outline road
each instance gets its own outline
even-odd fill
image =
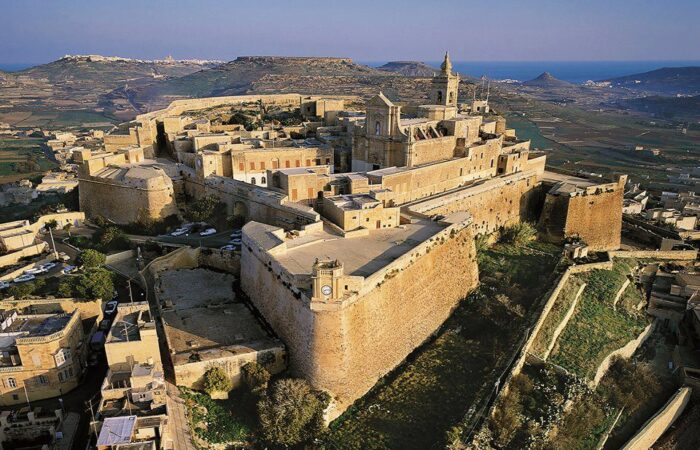
[[[168,235],[153,236],[137,235],[126,235],[132,240],[136,242],[156,241],[160,242],[197,247],[219,248],[228,244],[231,239],[230,235],[234,230],[232,229],[222,231],[210,236],[201,236],[197,233],[194,233],[187,236],[178,236],[176,237]]]

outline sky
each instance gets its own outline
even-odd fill
[[[178,59],[193,58],[231,60],[240,55],[329,56],[349,57],[362,62],[396,60],[437,61],[448,49],[454,61],[483,61],[700,60],[700,0],[495,0],[489,1],[459,0],[324,0],[250,0],[244,1],[222,0],[112,0],[0,0],[0,64],[41,63],[57,59],[66,54],[96,54],[144,59],[163,58],[170,55]]]

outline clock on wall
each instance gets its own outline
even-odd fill
[[[332,291],[332,290],[331,286],[327,285],[323,285],[321,289],[322,294],[327,296],[331,295]]]

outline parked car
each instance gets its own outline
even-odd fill
[[[45,263],[40,266],[43,270],[48,271],[52,269],[58,265],[54,262],[47,262],[49,263]]]
[[[35,275],[47,272],[47,270],[42,268],[41,266],[33,268],[24,271],[24,274],[27,275]]]
[[[231,244],[235,246],[240,247],[242,244],[242,239],[240,238],[234,238],[229,241],[229,244]]]
[[[183,229],[179,228],[181,229],[177,229],[171,233],[170,232],[170,236],[176,237],[179,236],[185,235],[185,236],[189,234],[189,230],[187,229]]]
[[[207,236],[215,234],[218,231],[214,228],[208,228],[200,232],[200,236]]]
[[[73,273],[74,272],[78,269],[77,266],[71,265],[67,265],[69,266],[64,267],[62,271],[65,274]]]
[[[36,278],[35,275],[31,274],[25,274],[18,277],[13,280],[14,283],[22,283],[34,280]]]
[[[238,229],[233,231],[230,236],[232,238],[240,238],[242,235],[242,230]]]
[[[118,304],[118,302],[114,300],[110,300],[112,301],[107,302],[104,310],[105,314],[109,315],[114,314],[117,308]]]
[[[10,283],[4,281],[0,281],[0,290],[6,289],[9,288],[10,284]]]
[[[63,252],[59,252],[59,260],[63,261],[65,262],[70,261],[70,256]]]
[[[232,245],[228,245],[221,247],[220,250],[225,251],[232,251],[236,249],[236,246]]]

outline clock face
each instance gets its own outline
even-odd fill
[[[332,289],[331,286],[327,285],[323,285],[321,289],[322,294],[327,296],[331,294],[332,293]]]

